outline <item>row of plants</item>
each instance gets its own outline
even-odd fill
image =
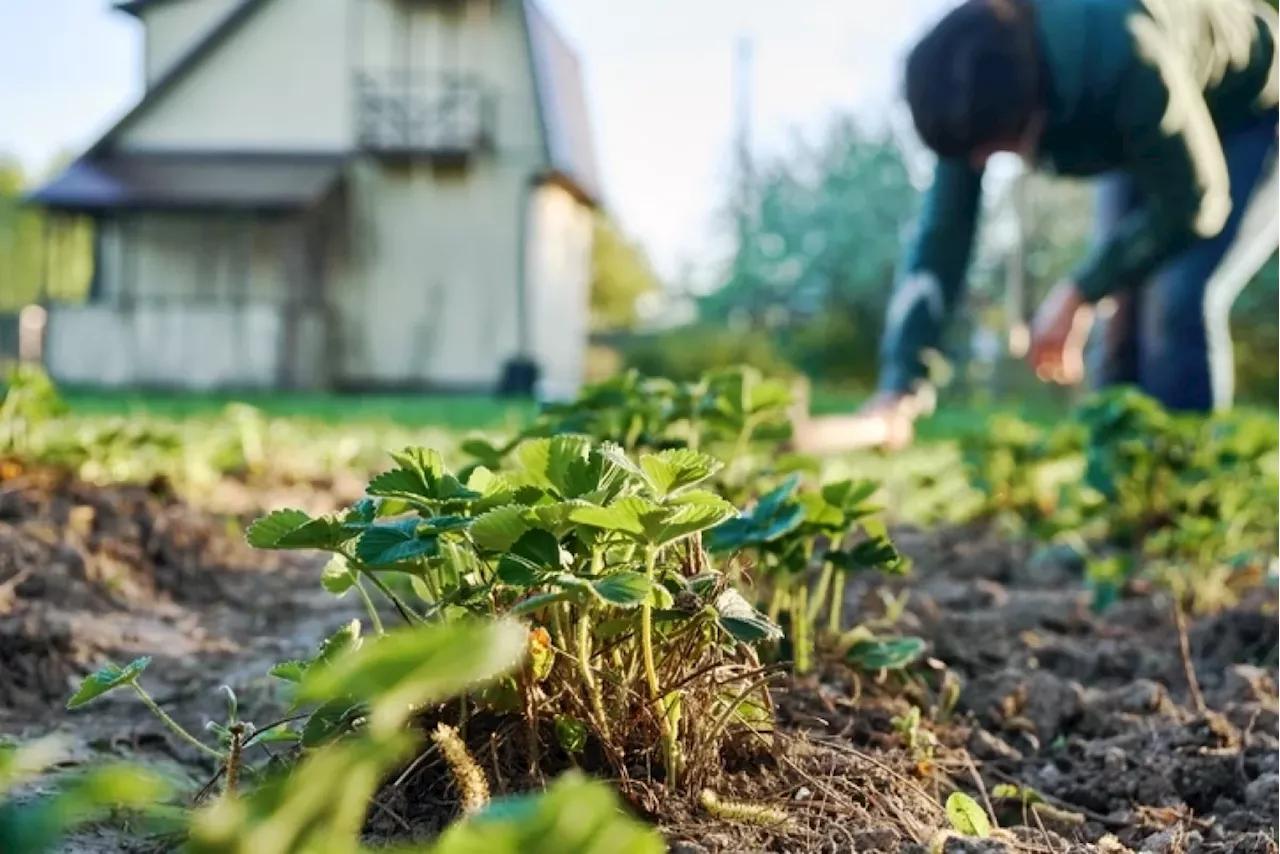
[[[381,465],[387,448],[448,436],[444,431],[412,430],[389,424],[348,424],[337,427],[296,419],[270,417],[248,404],[232,403],[215,416],[176,419],[147,414],[117,415],[77,415],[71,411],[46,373],[37,365],[22,362],[8,374],[0,407],[0,455],[71,471],[84,480],[97,483],[142,482],[163,476],[185,495],[197,496],[227,475],[249,480],[315,482],[348,472],[371,472]]]
[[[819,482],[813,461],[770,454],[769,439],[785,436],[791,399],[785,386],[742,368],[681,385],[629,374],[591,389],[572,405],[552,408],[502,446],[476,438],[463,446],[470,461],[455,471],[436,450],[412,446],[392,455],[396,466],[371,478],[364,497],[341,512],[315,518],[295,509],[271,513],[248,527],[246,540],[257,549],[322,551],[332,555],[319,581],[334,596],[358,596],[368,616],[341,628],[310,660],[280,662],[270,673],[293,693],[288,719],[263,724],[240,720],[232,692],[225,721],[210,725],[208,741],[183,729],[153,702],[140,680],[150,660],[105,668],[87,679],[69,705],[76,709],[112,690],[128,690],[218,768],[223,794],[215,803],[188,815],[168,813],[191,852],[356,852],[370,801],[388,773],[410,760],[425,738],[447,760],[466,819],[425,850],[594,850],[648,850],[656,837],[620,819],[612,795],[573,777],[539,798],[495,801],[465,739],[470,726],[485,719],[521,721],[530,767],[553,755],[624,781],[639,768],[669,797],[695,799],[708,811],[731,814],[735,806],[713,791],[724,750],[768,751],[775,721],[770,684],[781,672],[809,673],[819,658],[872,673],[906,667],[920,655],[924,643],[845,624],[844,586],[851,572],[907,570],[871,504],[877,485],[864,481]],[[583,841],[530,841],[537,827],[564,832],[560,809],[586,796],[600,808],[583,814]],[[5,829],[53,828],[80,814],[54,799]],[[294,757],[282,767],[264,747],[291,743]],[[465,847],[494,839],[519,847]]]
[[[993,419],[990,431],[967,442],[965,457],[969,479],[983,497],[978,515],[995,520],[1010,530],[1058,545],[1057,557],[1081,566],[1094,590],[1096,607],[1106,609],[1125,584],[1141,576],[1169,586],[1197,610],[1212,610],[1231,604],[1241,589],[1275,581],[1277,547],[1280,542],[1280,444],[1274,419],[1250,412],[1223,413],[1208,417],[1170,412],[1139,391],[1125,386],[1092,395],[1064,422],[1045,429],[1014,418]]]

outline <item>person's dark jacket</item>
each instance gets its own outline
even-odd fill
[[[1120,169],[1132,176],[1144,195],[1146,205],[1130,214],[1075,272],[1074,280],[1089,302],[1143,282],[1159,267],[1198,239],[1217,235],[1230,213],[1229,181],[1220,137],[1277,110],[1276,13],[1267,4],[1253,0],[1031,0],[1047,81],[1047,119],[1033,166],[1065,176],[1086,177]],[[940,160],[890,308],[885,340],[882,387],[905,391],[925,375],[921,355],[936,344],[963,292],[978,218],[982,172],[964,160]]]

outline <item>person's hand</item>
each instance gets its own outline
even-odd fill
[[[1037,311],[1031,326],[1031,341],[1027,359],[1038,377],[1044,381],[1070,385],[1078,384],[1084,378],[1084,349],[1094,318],[1093,308],[1086,301],[1073,282],[1064,281],[1054,286]]]
[[[879,392],[851,415],[833,415],[807,419],[794,425],[790,449],[803,453],[815,454],[836,453],[875,447],[896,450],[910,445],[914,437],[914,423],[919,407],[913,396],[897,392]]]

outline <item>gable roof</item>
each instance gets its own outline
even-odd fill
[[[271,0],[240,0],[242,1],[200,39],[148,88],[139,101],[89,148],[84,157],[89,158],[97,156],[106,150],[117,135],[135,121],[159,99],[172,89],[225,41],[233,35],[258,11]],[[171,0],[132,0],[118,7],[136,14],[147,6]]]
[[[578,58],[550,19],[533,0],[522,0],[526,34],[530,56],[538,109],[552,177],[567,182],[592,204],[600,201],[600,187],[593,141]]]
[[[563,184],[583,200],[592,205],[600,204],[601,193],[593,142],[578,58],[553,23],[533,0],[519,0],[534,86],[537,111],[545,144],[549,172],[543,178]],[[116,138],[193,71],[213,52],[236,33],[271,0],[242,0],[150,86],[134,106],[92,144],[78,160],[92,161],[108,154]],[[119,0],[116,9],[138,16],[151,6],[182,0]]]

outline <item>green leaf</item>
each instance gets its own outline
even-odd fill
[[[172,797],[174,785],[146,768],[114,762],[60,779],[57,792],[24,803],[0,804],[0,850],[36,854],[60,850],[64,835],[80,826],[110,818],[117,812],[120,819],[129,820],[128,812],[154,810],[156,802]]]
[[[732,505],[710,492],[696,491],[684,494],[667,505],[662,505],[634,496],[623,498],[606,507],[587,506],[575,508],[571,517],[579,523],[611,532],[623,534],[634,541],[650,546],[661,547],[697,532],[709,529],[738,513]]]
[[[555,725],[557,740],[564,751],[572,755],[580,754],[586,748],[588,735],[586,725],[578,719],[566,716],[556,716]]]
[[[612,498],[625,482],[625,472],[619,470],[616,464],[593,448],[592,440],[584,435],[564,434],[551,437],[526,440],[517,447],[515,453],[525,472],[536,483],[564,499],[572,499],[593,496],[599,499],[595,503]]]
[[[544,530],[535,529],[527,532],[500,558],[497,569],[499,579],[506,584],[522,587],[529,587],[537,585],[543,574],[561,569],[560,547],[554,535]]]
[[[373,525],[366,529],[357,542],[355,552],[357,559],[368,566],[377,567],[391,566],[438,554],[439,543],[435,533],[420,534],[421,520],[416,517],[394,522]]]
[[[269,675],[291,683],[300,683],[311,662],[294,660],[277,663],[268,671]]]
[[[349,650],[358,649],[361,644],[361,624],[359,619],[352,619],[338,629],[331,635],[321,642],[319,649],[312,663],[327,662],[333,661]]]
[[[321,584],[326,591],[336,596],[341,597],[355,585],[357,577],[349,565],[345,556],[336,555],[327,562],[321,573]]]
[[[909,665],[920,657],[926,648],[925,640],[915,637],[902,637],[900,638],[872,639],[858,642],[849,647],[844,656],[846,663],[868,671],[901,669]]]
[[[131,683],[146,670],[151,661],[151,657],[139,657],[122,668],[113,663],[109,662],[83,680],[78,689],[65,706],[69,709],[78,708],[118,687]]]
[[[879,490],[880,486],[876,481],[864,479],[865,480],[846,480],[823,485],[821,491],[822,497],[826,502],[847,514],[859,509],[862,504],[869,499]]]
[[[306,720],[301,732],[301,742],[304,747],[313,748],[328,743],[349,731],[358,719],[365,715],[367,709],[347,698],[340,697],[325,702]]]
[[[501,467],[503,455],[495,446],[486,440],[479,438],[472,438],[463,441],[460,445],[460,450],[464,453],[480,462],[480,464],[490,469],[497,469]],[[469,481],[468,486],[474,489],[480,489],[483,493],[483,488]]]
[[[528,519],[529,509],[524,507],[510,505],[491,510],[476,518],[469,529],[470,536],[477,546],[484,551],[502,553],[510,550],[519,539],[534,527]]]
[[[397,630],[363,644],[353,652],[309,669],[299,691],[299,700],[320,700],[348,696],[370,705],[370,728],[376,733],[390,733],[402,726],[414,706],[447,700],[480,683],[515,670],[527,652],[527,629],[514,620],[459,620],[448,623]]]
[[[445,467],[442,456],[437,451],[420,447],[410,447],[391,455],[400,467],[379,475],[372,480],[367,489],[368,494],[383,497],[404,500],[419,506],[432,504],[448,500],[468,500],[479,498],[479,494],[464,487]]]
[[[718,623],[723,630],[740,642],[751,644],[780,640],[784,637],[781,628],[771,621],[762,613],[755,608],[735,589],[727,588],[718,595],[714,603]]]
[[[313,519],[303,511],[294,509],[286,509],[273,512],[251,524],[246,532],[246,541],[253,548],[268,550],[303,549],[333,550],[350,538],[351,533],[345,530],[341,519],[336,516],[326,516]]]
[[[709,455],[686,449],[674,449],[640,456],[640,467],[658,499],[679,493],[708,479],[723,468],[723,463]]]
[[[974,799],[959,791],[952,793],[947,799],[945,807],[948,819],[955,831],[964,836],[976,838],[989,838],[991,831],[990,820],[983,809]]]
[[[663,854],[667,847],[658,831],[628,815],[614,789],[601,782],[587,779],[580,771],[570,771],[560,776],[546,792],[495,799],[475,815],[449,825],[432,848],[432,854],[598,854]]]
[[[638,607],[648,599],[654,585],[642,574],[631,571],[618,571],[591,583],[591,588],[596,596],[605,602],[616,607],[627,608]]]

